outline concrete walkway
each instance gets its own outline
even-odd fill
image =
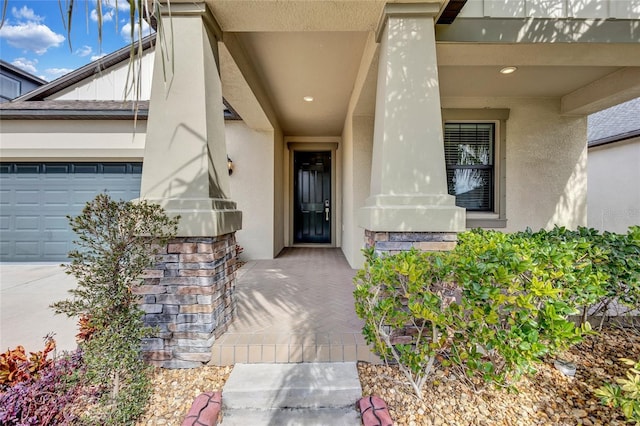
[[[278,258],[270,260],[251,261],[238,270],[237,297],[238,305],[236,318],[227,331],[214,345],[212,363],[216,365],[229,365],[237,363],[277,363],[379,361],[366,344],[361,333],[363,323],[355,313],[352,281],[356,271],[351,269],[340,250],[333,248],[289,248],[284,250]]]
[[[352,281],[355,271],[349,267],[341,251],[334,248],[289,248],[276,259],[251,261],[239,269],[237,287],[237,317],[228,330],[214,345],[211,364],[224,365],[243,363],[351,362],[360,360],[378,362],[378,358],[372,355],[361,334],[362,322],[355,314]],[[0,263],[0,352],[22,344],[28,352],[43,349],[43,336],[53,332],[60,351],[76,349],[75,335],[77,331],[76,321],[63,315],[55,315],[49,304],[69,297],[68,290],[75,286],[74,278],[65,274],[58,263]]]
[[[41,351],[44,346],[44,337],[52,332],[56,341],[58,350],[74,350],[76,346],[75,335],[77,331],[76,320],[68,318],[64,315],[56,315],[49,306],[51,303],[65,299],[69,297],[68,290],[75,287],[75,279],[65,273],[59,263],[0,263],[0,351],[4,352],[9,348],[13,349],[18,345],[24,346],[26,351]]]

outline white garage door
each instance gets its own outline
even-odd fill
[[[69,225],[66,215],[75,216],[80,214],[87,201],[91,200],[98,194],[105,191],[115,200],[130,200],[139,197],[142,163],[5,163],[0,163],[0,261],[63,261],[67,259],[67,254],[73,247],[75,236]]]

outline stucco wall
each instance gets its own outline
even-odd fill
[[[237,243],[245,249],[241,257],[247,259],[268,259],[273,258],[274,237],[274,187],[273,183],[274,169],[274,151],[273,132],[250,130],[242,121],[228,121],[225,123],[227,151],[234,164],[234,171],[230,178],[231,199],[236,202],[243,215],[242,229],[236,233]]]
[[[90,121],[78,120],[3,120],[0,129],[0,155],[3,161],[68,161],[72,160],[89,161],[142,161],[146,134],[146,121],[139,121],[135,133],[131,122],[120,120],[94,120]],[[274,257],[274,245],[282,244],[282,231],[279,243],[274,242],[274,224],[282,223],[282,216],[275,218],[273,213],[282,210],[282,202],[275,204],[274,189],[274,138],[272,132],[253,131],[240,121],[226,121],[225,132],[228,153],[234,162],[235,172],[230,178],[231,196],[243,213],[243,229],[237,233],[238,243],[245,249],[243,257],[247,259],[268,259]]]
[[[507,121],[506,150],[506,204],[507,227],[503,230],[507,232],[522,230],[529,227],[535,230],[559,225],[571,228],[587,224],[586,198],[587,194],[587,151],[586,147],[587,129],[586,117],[564,117],[560,115],[560,99],[533,98],[446,98],[442,100],[442,108],[510,108],[510,116]]]
[[[588,152],[588,226],[601,230],[624,233],[631,225],[640,225],[640,137],[629,140],[590,148]]]
[[[273,131],[274,135],[272,141],[274,148],[272,156],[273,160],[272,164],[274,172],[272,176],[273,204],[272,213],[273,211],[272,231],[274,235],[271,258],[276,257],[285,246],[285,229],[286,225],[285,204],[285,198],[284,194],[286,190],[285,175],[285,158],[284,137],[282,132],[278,127]],[[264,160],[268,161],[269,157]]]
[[[151,77],[153,74],[153,58],[154,49],[149,49],[145,52],[140,64],[141,68],[139,84],[140,86],[140,96],[137,98],[131,86],[134,80],[128,74],[130,70],[130,66],[129,61],[125,61],[87,79],[77,85],[73,85],[67,89],[63,90],[47,99],[69,100],[146,100],[150,99],[151,81]],[[137,63],[131,65],[131,69],[132,75],[137,73]]]
[[[133,122],[122,120],[3,120],[0,126],[0,155],[4,161],[24,159],[24,161],[55,160],[65,161],[74,159],[107,161],[112,160],[122,160],[141,161],[144,151],[144,145],[146,133],[146,122],[140,120],[134,130]]]
[[[627,19],[637,17],[638,13],[637,1],[631,0],[593,0],[571,1],[567,2],[561,1],[535,0],[469,0],[461,12],[460,17],[506,17],[510,18],[521,17],[554,18],[564,18],[568,17],[588,19],[601,18],[608,18]]]
[[[369,196],[371,167],[372,145],[374,126],[374,116],[353,116],[351,120],[346,121],[343,136],[343,216],[342,250],[351,267],[356,268],[362,267],[364,260],[361,250],[364,245],[364,230],[357,223],[358,209],[364,206],[365,200]]]

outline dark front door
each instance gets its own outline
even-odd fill
[[[331,243],[331,152],[317,152],[295,151],[294,156],[294,171],[295,175],[294,188],[294,243]]]

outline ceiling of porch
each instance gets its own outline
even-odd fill
[[[384,0],[355,0],[347,2],[294,0],[284,2],[237,0],[232,1],[206,0],[224,33],[223,66],[223,95],[246,121],[256,120],[255,128],[265,128],[264,123],[277,121],[286,136],[341,136],[346,112],[357,82],[364,80],[357,113],[372,114],[374,107],[377,63],[371,54],[363,64],[363,52],[371,48],[371,35],[378,23],[385,4]],[[607,44],[531,43],[491,44],[444,42],[437,45],[441,97],[565,97],[597,85],[609,87],[624,67],[640,67],[640,58],[637,45],[611,47]],[[498,70],[507,65],[518,66],[517,73],[501,75]],[[260,118],[253,111],[258,104],[265,114]],[[313,96],[313,102],[304,102],[304,96]],[[589,108],[598,108],[596,100]]]

